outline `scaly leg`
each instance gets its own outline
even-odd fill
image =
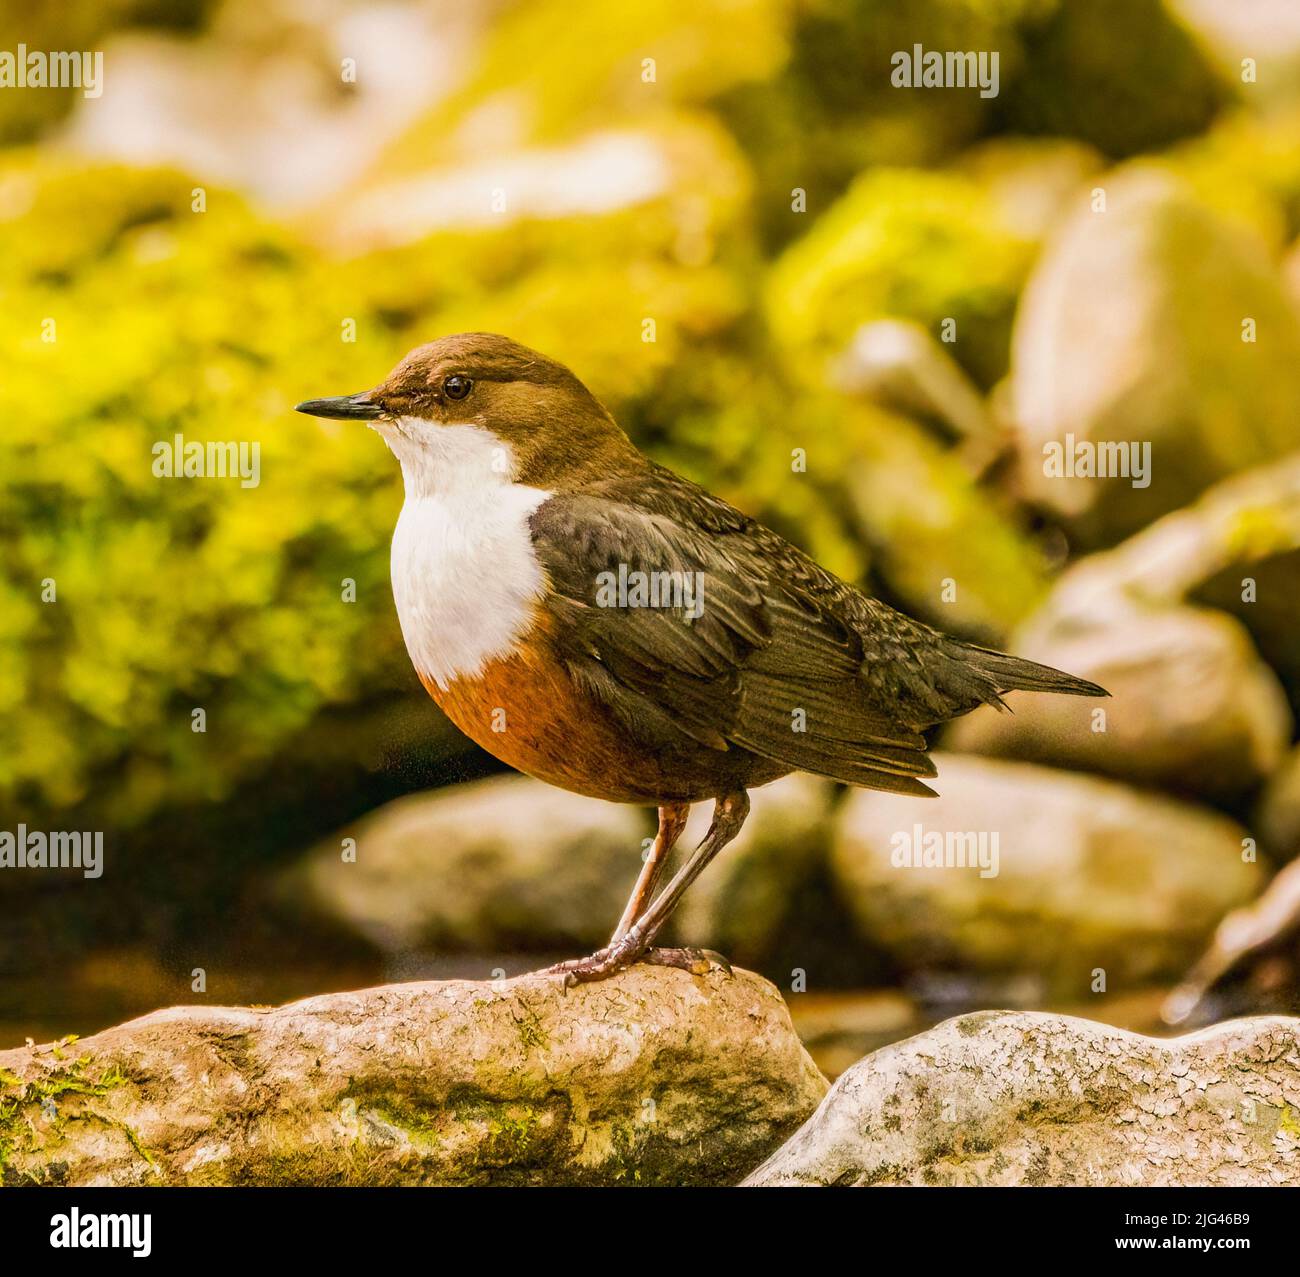
[[[619,942],[645,910],[668,858],[686,824],[690,808],[689,803],[669,803],[659,807],[658,815],[659,821],[658,830],[622,916],[610,940],[611,946]]]
[[[569,983],[593,981],[605,978],[640,960],[683,967],[697,971],[709,964],[706,951],[666,949],[649,951],[649,946],[689,887],[712,860],[738,833],[749,811],[749,801],[743,789],[717,799],[713,821],[704,840],[657,898],[618,940],[586,958],[559,963],[548,969],[548,973],[564,975]]]

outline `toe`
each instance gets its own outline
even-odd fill
[[[678,948],[656,948],[648,950],[639,960],[652,964],[674,967],[695,975],[705,975],[716,966],[731,974],[731,966],[726,958],[715,951],[691,947]]]

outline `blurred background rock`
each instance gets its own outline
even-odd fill
[[[105,91],[0,90],[0,742],[0,828],[104,830],[103,879],[0,873],[0,1045],[92,1029],[172,1000],[266,1001],[384,978],[522,970],[600,942],[632,877],[651,818],[510,778],[445,723],[408,668],[387,583],[388,540],[401,498],[397,468],[372,434],[293,415],[298,399],[367,387],[414,344],[459,329],[501,330],[572,365],[647,451],[766,520],[839,572],[934,625],[1048,660],[1113,688],[1100,731],[1092,703],[1018,695],[1015,717],[978,713],[949,731],[938,804],[840,791],[798,776],[757,794],[747,836],[701,880],[677,930],[775,978],[828,1070],[949,1011],[995,1003],[1051,1007],[1144,1029],[1225,916],[1256,899],[1300,845],[1295,726],[1300,684],[1300,13],[1284,0],[818,0],[546,0],[308,5],[285,0],[32,6],[0,0],[2,48],[104,50]],[[1185,1003],[1193,1018],[1296,1005],[1294,928],[1281,908],[1273,931]],[[1003,832],[1003,870],[996,879],[892,869],[888,833],[925,827]],[[262,484],[154,478],[151,447],[180,433],[188,440],[257,440]],[[1000,91],[893,88],[889,59],[915,46],[1000,53]],[[1048,477],[1041,447],[1065,439],[1152,444],[1152,483]]]

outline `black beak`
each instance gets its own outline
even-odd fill
[[[370,401],[368,391],[352,395],[311,400],[300,403],[295,406],[295,411],[322,418],[357,420],[373,420],[384,414],[382,408]]]

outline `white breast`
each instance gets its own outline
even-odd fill
[[[508,655],[529,624],[535,602],[543,589],[543,572],[532,546],[528,519],[550,492],[512,482],[500,440],[489,432],[472,426],[437,426],[433,454],[423,438],[417,452],[405,438],[392,446],[403,466],[406,496],[392,541],[391,572],[394,597],[407,649],[416,670],[445,689],[454,679],[477,676],[491,660]]]

